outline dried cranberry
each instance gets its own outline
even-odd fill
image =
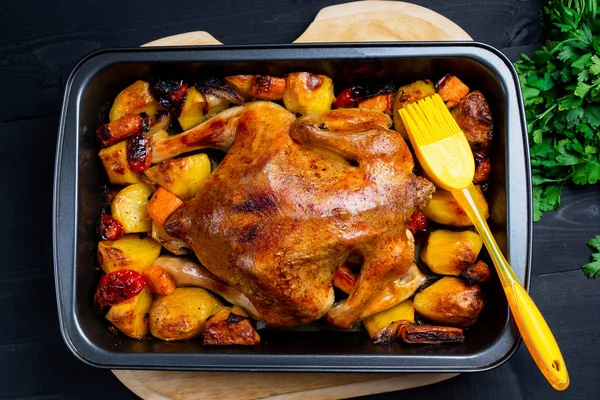
[[[117,220],[110,215],[102,213],[98,223],[97,231],[99,236],[101,240],[112,240],[112,241],[120,239],[124,234],[124,228],[120,221]]]
[[[152,155],[150,143],[146,136],[141,132],[130,138],[127,142],[127,159],[129,168],[134,172],[140,172],[149,168],[152,160]]]
[[[113,305],[133,297],[140,293],[146,284],[145,280],[141,274],[132,270],[118,270],[103,276],[100,281],[99,293],[102,299],[97,302],[101,304],[105,302],[106,304]]]

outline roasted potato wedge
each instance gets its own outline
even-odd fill
[[[127,157],[127,141],[122,141],[112,146],[102,149],[98,154],[100,158],[110,182],[113,184],[122,185],[128,185],[138,183],[140,182],[140,174],[132,171],[129,165]]]
[[[150,232],[152,227],[151,220],[147,211],[148,202],[153,192],[153,188],[144,183],[137,183],[126,187],[117,194],[111,205],[111,215],[123,225],[125,233],[129,233]]]
[[[268,100],[273,101],[282,99],[285,91],[286,85],[286,79],[269,76],[257,75],[252,82],[249,92],[249,96],[262,100]]]
[[[207,101],[204,95],[199,92],[195,87],[191,87],[188,91],[182,103],[179,116],[178,121],[183,130],[188,130],[201,123],[206,119],[204,112],[207,107]]]
[[[482,241],[479,235],[475,232],[469,230],[460,232],[441,229],[430,233],[428,239],[421,252],[421,259],[435,274],[459,276],[465,268],[475,263],[478,255],[482,247]]]
[[[178,239],[171,236],[157,223],[154,220],[152,223],[152,238],[163,246],[167,250],[172,253],[176,255],[188,255],[192,254],[192,250],[187,247],[186,243]]]
[[[435,193],[432,197],[427,207],[423,211],[427,218],[438,223],[458,227],[467,227],[473,225],[468,216],[455,199],[451,192],[440,189],[436,189]],[[474,199],[481,214],[486,220],[489,216],[489,208],[480,186],[474,186],[478,195]]]
[[[397,326],[394,325],[390,326],[393,322],[400,321],[405,321],[409,323],[414,323],[414,312],[413,301],[409,299],[387,310],[383,311],[363,320],[363,323],[369,335],[376,343],[389,342],[394,340]]]
[[[250,101],[252,98],[250,91],[254,81],[255,77],[254,75],[236,75],[234,76],[229,76],[224,78],[224,82],[232,89],[237,93],[246,101]]]
[[[136,339],[140,339],[146,336],[149,332],[148,315],[151,308],[153,299],[151,294],[144,289],[134,297],[111,306],[106,315],[106,319],[112,323],[119,331],[128,336]]]
[[[447,74],[443,77],[436,83],[435,88],[437,92],[445,103],[448,108],[452,108],[457,104],[469,93],[469,89],[460,79],[455,76],[450,74]]]
[[[152,117],[160,106],[151,93],[149,82],[138,80],[119,93],[116,97],[109,113],[109,120],[114,121],[128,114],[138,114],[144,111]]]
[[[117,270],[128,269],[136,271],[140,273],[154,262],[160,256],[160,244],[151,238],[147,237],[141,238],[140,235],[130,234],[114,241],[107,240],[98,242],[97,258],[99,265],[106,274]]]
[[[469,326],[475,323],[484,305],[483,295],[480,287],[476,285],[472,286],[467,285],[463,280],[453,277],[444,277],[415,295],[414,302],[414,308],[418,313],[431,320],[443,324],[454,326],[464,327]]]
[[[285,78],[285,90],[283,96],[283,102],[285,106],[290,112],[305,115],[316,113],[321,113],[330,110],[332,103],[335,99],[333,81],[329,77],[322,75],[317,75],[306,72],[300,72],[298,73],[290,73]]]
[[[206,290],[199,288],[178,288],[168,296],[160,296],[154,302],[150,311],[150,331],[153,336],[166,341],[185,340],[198,336],[204,333],[206,320],[213,312],[215,308],[223,305],[218,299]]]
[[[176,196],[183,200],[190,200],[196,193],[204,181],[210,176],[211,170],[210,160],[206,154],[202,153],[195,155],[177,159],[166,160],[144,171],[147,178],[163,187]]]
[[[396,93],[393,104],[393,113],[394,129],[402,135],[406,139],[408,139],[408,135],[406,129],[400,116],[399,111],[407,105],[415,102],[421,99],[431,96],[435,94],[435,89],[433,83],[428,80],[418,80],[408,85],[401,87]]]
[[[219,307],[207,318],[203,342],[204,345],[215,345],[219,346],[230,345],[255,345],[260,343],[260,337],[252,325],[245,311],[236,306],[231,307]]]

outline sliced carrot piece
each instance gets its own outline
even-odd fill
[[[162,227],[169,215],[177,209],[183,203],[182,200],[162,187],[159,187],[154,193],[147,206],[147,210],[150,217]]]
[[[162,295],[166,296],[174,292],[176,288],[175,283],[171,277],[167,274],[161,266],[157,265],[153,265],[143,270],[142,274],[146,281],[147,286],[149,291],[154,294]]]

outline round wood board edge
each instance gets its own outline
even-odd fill
[[[132,370],[113,370],[114,375],[132,392],[146,400],[224,399],[228,398],[243,399],[267,398],[274,399],[340,399],[414,388],[440,382],[459,375],[452,373],[400,374],[317,373],[203,372]],[[444,41],[473,40],[464,30],[447,18],[429,9],[409,3],[392,1],[358,1],[324,8],[318,13],[313,22],[294,43],[327,42],[426,41]],[[161,38],[142,45],[146,47],[166,46],[218,45],[223,44],[206,31],[194,31]]]

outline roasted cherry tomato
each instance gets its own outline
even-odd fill
[[[99,292],[101,298],[99,302],[101,304],[113,305],[133,297],[141,292],[146,284],[145,280],[141,274],[132,270],[117,270],[103,276],[100,281]]]
[[[151,166],[152,156],[151,146],[147,138],[144,133],[141,132],[128,139],[126,149],[127,147],[127,159],[129,168],[134,172],[140,172],[146,170]]]
[[[349,87],[340,92],[336,97],[333,103],[334,108],[349,108],[354,107],[357,103],[362,97],[360,92],[360,88],[356,87]]]
[[[124,228],[120,221],[117,220],[110,215],[102,212],[97,228],[99,236],[101,240],[117,240],[121,238],[124,234]]]

